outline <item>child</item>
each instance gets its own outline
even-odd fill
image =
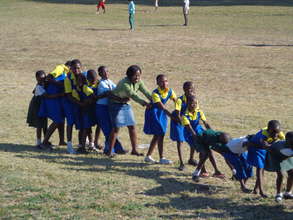
[[[267,151],[273,142],[280,140],[284,140],[285,138],[284,134],[281,131],[280,126],[280,122],[276,120],[272,120],[268,122],[268,126],[260,131],[250,139],[248,151],[248,163],[251,165],[256,167],[256,177],[257,177],[255,185],[254,190],[253,189],[254,194],[257,194],[259,189],[259,191],[260,195],[265,198],[268,196],[264,194],[262,186],[263,177],[265,164],[265,160],[267,152]]]
[[[100,7],[101,8],[103,9],[103,13],[106,13],[105,4],[106,0],[99,0],[98,4],[96,8],[97,8],[96,14],[99,14]]]
[[[188,24],[188,17],[190,6],[190,1],[188,0],[183,0],[183,11],[184,19],[185,23],[182,25],[187,26]]]
[[[37,84],[34,89],[33,92],[34,95],[30,102],[27,117],[27,121],[26,121],[30,127],[32,127],[36,128],[36,147],[40,148],[41,143],[42,129],[43,131],[44,136],[45,136],[47,129],[47,118],[45,117],[39,117],[38,114],[40,107],[42,99],[46,94],[45,87],[44,89],[45,78],[46,76],[44,71],[42,70],[38,70],[35,75],[37,82]]]
[[[162,164],[170,164],[173,162],[163,157],[163,145],[164,137],[166,132],[168,121],[167,114],[170,118],[171,114],[165,107],[165,105],[169,99],[176,101],[176,95],[174,91],[168,87],[168,81],[166,75],[161,74],[156,77],[158,88],[153,91],[152,96],[152,107],[148,109],[147,108],[145,112],[145,116],[144,133],[153,135],[148,152],[144,160],[145,162],[158,163],[151,156],[156,145],[158,145],[158,148],[160,160],[159,163]]]
[[[108,98],[102,98],[104,99],[99,99],[96,103],[96,118],[98,126],[100,126],[104,134],[105,138],[105,145],[104,152],[105,154],[109,154],[109,138],[112,128],[111,121],[109,113]],[[116,86],[109,78],[109,72],[107,67],[105,66],[100,66],[98,69],[98,73],[101,78],[100,82],[98,86],[96,94],[99,95],[103,93],[108,91],[112,91]],[[118,138],[117,137],[114,147],[113,153],[121,154],[125,154],[127,151],[124,150]]]
[[[181,146],[184,141],[185,141],[183,132],[184,128],[181,123],[182,118],[181,118],[187,109],[187,97],[188,97],[195,94],[193,82],[188,81],[183,84],[184,95],[178,98],[175,105],[175,109],[172,113],[172,117],[170,129],[170,139],[177,142],[177,149],[180,163],[179,170],[184,170],[184,164],[182,159]],[[197,162],[193,159],[194,155],[194,149],[190,147],[190,158],[187,163],[196,166]]]
[[[205,122],[205,117],[202,111],[197,108],[197,102],[195,96],[189,96],[187,102],[187,109],[185,113],[182,117],[182,123],[184,127],[184,138],[188,144],[198,152],[200,153],[199,155],[200,161],[197,167],[195,174],[196,178],[200,177],[205,162],[207,158],[209,158],[215,171],[213,177],[224,178],[224,176],[217,167],[215,160],[208,147],[216,143],[219,139],[220,133],[214,132],[206,122],[205,125],[209,132],[205,133],[204,129],[202,127],[199,123],[201,120]],[[205,136],[202,138],[204,144],[205,148],[201,150],[201,145],[197,146],[195,140],[198,137]],[[211,138],[211,140],[208,139],[209,135]],[[206,134],[208,134],[207,136],[206,138]]]
[[[272,172],[277,172],[276,186],[277,192],[276,196],[275,198],[276,202],[281,202],[283,198],[288,199],[293,199],[293,195],[291,192],[292,187],[293,183],[293,131],[291,131],[286,133],[285,141],[278,141],[272,144],[268,151],[267,155],[266,162],[265,170]],[[287,172],[288,175],[287,180],[286,192],[285,193],[281,193],[282,187],[283,178],[284,178],[283,172]]]
[[[77,77],[82,71],[82,67],[81,62],[77,59],[75,59],[71,61],[70,71],[67,75],[66,79],[64,80],[65,96],[63,100],[63,104],[65,116],[67,121],[67,128],[66,126],[67,134],[67,152],[71,154],[74,154],[75,152],[72,145],[72,129],[74,124],[78,123],[78,107],[81,103],[80,102],[78,93],[76,90],[77,80],[76,82]],[[80,133],[78,137],[81,137]]]
[[[220,144],[211,146],[211,149],[214,150],[222,155],[225,159],[229,167],[232,169],[233,173],[233,177],[234,177],[239,181],[241,186],[241,190],[245,193],[249,193],[251,192],[246,186],[247,179],[253,176],[253,171],[252,166],[250,166],[247,162],[247,148],[249,141],[249,136],[248,136],[246,137],[235,138],[231,140],[225,145]]]
[[[109,105],[109,110],[111,121],[113,127],[110,136],[110,146],[109,151],[107,155],[111,157],[113,156],[112,151],[116,142],[117,136],[121,127],[127,126],[128,128],[130,138],[132,147],[131,155],[142,156],[144,154],[138,153],[137,148],[137,136],[135,126],[135,121],[133,112],[131,106],[125,102],[117,101],[112,99]],[[147,102],[138,95],[138,91],[142,92],[151,102],[152,97],[150,92],[146,88],[144,84],[140,78],[142,72],[139,66],[135,65],[131,65],[127,70],[126,74],[127,76],[119,82],[117,86],[112,93],[116,96],[123,98],[130,98],[138,103],[143,106],[150,107],[150,103]]]
[[[128,10],[129,14],[129,18],[130,30],[133,31],[135,30],[135,16],[134,18],[135,14],[135,5],[133,0],[127,0],[129,1]]]

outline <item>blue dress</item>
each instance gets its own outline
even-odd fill
[[[190,120],[192,119],[188,116],[186,116],[189,120],[192,128],[195,132],[197,135],[201,136],[203,133],[204,129],[200,124],[201,116],[200,112],[197,112],[197,116],[196,120]],[[188,129],[184,127],[183,131],[184,137],[184,138],[186,141],[190,146],[194,146],[194,139],[192,134]],[[197,148],[196,150],[198,151]]]
[[[68,126],[72,126],[75,124],[81,123],[79,121],[79,116],[78,118],[79,112],[79,106],[76,104],[72,102],[65,96],[62,100],[62,104],[64,113],[67,123]],[[67,76],[67,77],[70,81],[72,90],[76,90],[76,86],[75,86],[73,81],[71,78],[71,74],[73,73],[69,73]]]
[[[267,150],[258,148],[253,146],[252,146],[248,148],[248,160],[247,160],[249,164],[258,168],[264,168],[265,166],[265,160],[267,152]],[[260,145],[261,144],[260,141],[262,140],[266,140],[267,138],[268,137],[263,134],[263,130],[261,130],[249,140],[256,145]]]
[[[39,112],[39,117],[47,117],[51,119],[54,123],[63,123],[64,121],[64,112],[62,106],[62,99],[61,97],[58,97],[54,98],[44,98],[42,101]],[[53,83],[49,83],[45,89],[47,94],[49,95],[53,95],[64,92],[62,87],[57,85]],[[62,81],[66,78],[66,74],[64,72],[63,74],[56,78],[55,77],[55,81]]]
[[[166,132],[167,128],[168,120],[167,115],[164,110],[158,107],[157,103],[153,103],[151,108],[145,110],[145,115],[144,132],[145,134],[154,135],[160,135],[164,136]],[[163,98],[159,92],[157,88],[152,92],[158,94],[163,104],[166,104],[172,94],[172,89],[169,89],[168,94],[166,98]]]
[[[171,140],[180,142],[184,142],[185,141],[184,134],[184,126],[181,125],[183,124],[173,121],[175,120],[171,120],[170,127],[170,136]],[[184,96],[182,96],[178,98],[182,100],[180,115],[181,117],[184,114],[187,108],[187,104],[183,99]],[[175,111],[174,112],[173,110],[172,115],[175,116]]]

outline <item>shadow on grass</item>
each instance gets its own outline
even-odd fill
[[[190,1],[191,6],[242,6],[240,5],[253,6],[293,6],[293,1],[291,0],[199,0],[195,1]],[[50,3],[73,4],[78,4],[95,5],[97,4],[97,0],[26,0],[28,1],[43,2]],[[159,6],[182,6],[182,1],[180,0],[159,0]],[[143,5],[154,6],[154,0],[135,0],[136,5]],[[128,0],[108,0],[110,1],[106,2],[106,6],[112,4],[128,4]]]
[[[244,46],[255,47],[293,47],[293,44],[247,44]]]
[[[82,30],[91,31],[129,31],[129,29],[124,28],[126,29],[118,28],[86,28]]]

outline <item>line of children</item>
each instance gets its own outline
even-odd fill
[[[192,177],[196,182],[205,172],[204,162],[209,158],[215,170],[214,177],[224,177],[217,167],[212,151],[216,151],[222,155],[236,178],[240,183],[243,192],[249,192],[245,184],[252,175],[252,165],[257,168],[257,178],[253,193],[260,193],[261,197],[266,197],[262,187],[264,169],[270,171],[277,172],[276,186],[277,190],[276,201],[280,201],[284,198],[292,199],[291,189],[293,184],[293,132],[288,132],[285,137],[281,130],[279,121],[273,120],[269,121],[267,128],[260,130],[257,134],[246,137],[231,139],[227,133],[212,130],[205,117],[204,113],[199,109],[198,102],[195,96],[194,86],[192,82],[185,82],[183,86],[184,94],[177,99],[174,91],[168,87],[168,81],[165,75],[158,75],[156,79],[158,87],[152,94],[147,90],[140,78],[142,72],[139,66],[133,65],[127,69],[126,77],[119,82],[117,86],[109,79],[109,70],[104,66],[97,68],[102,81],[99,81],[95,70],[88,70],[86,77],[82,73],[82,66],[80,60],[73,60],[65,65],[58,65],[47,77],[44,71],[36,71],[37,84],[34,90],[34,95],[30,103],[27,121],[28,125],[36,128],[36,145],[41,148],[50,147],[49,138],[57,128],[62,131],[65,117],[67,121],[67,149],[69,153],[75,153],[71,142],[73,124],[79,131],[79,138],[80,147],[76,152],[85,153],[86,137],[93,143],[91,128],[95,125],[101,128],[105,136],[105,144],[104,153],[109,156],[128,153],[123,148],[118,138],[119,128],[127,125],[132,146],[131,155],[143,156],[137,150],[137,136],[135,126],[135,121],[132,109],[128,102],[131,99],[146,107],[144,132],[153,136],[148,152],[145,158],[145,162],[157,163],[151,156],[156,145],[158,145],[160,164],[168,164],[173,163],[163,157],[163,143],[167,127],[168,117],[172,118],[170,134],[172,140],[177,142],[177,147],[181,171],[184,167],[181,151],[182,142],[187,142],[191,148],[190,160],[193,160],[194,151],[199,152],[199,161]],[[284,195],[280,192],[283,178],[282,171],[287,171],[288,175],[287,187]],[[171,113],[166,109],[165,105],[169,99],[175,102],[175,110]],[[138,95],[138,91],[142,92],[148,100],[147,102]],[[47,118],[52,119],[52,123],[47,130]],[[41,133],[43,129],[44,139],[41,145]],[[94,142],[98,144],[97,135]],[[59,142],[62,144],[62,134]],[[205,125],[206,131],[201,124]],[[91,147],[95,147],[92,143]]]

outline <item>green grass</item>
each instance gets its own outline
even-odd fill
[[[266,125],[269,119],[280,119],[284,131],[292,130],[293,116],[292,86],[293,12],[292,4],[288,1],[194,1],[190,16],[190,26],[186,28],[182,27],[183,19],[181,8],[170,3],[169,7],[162,7],[155,13],[150,3],[137,4],[136,24],[138,29],[134,32],[128,32],[127,4],[107,4],[108,9],[107,14],[96,16],[94,4],[84,4],[80,1],[74,1],[78,4],[55,3],[51,1],[2,0],[0,6],[0,19],[1,25],[0,40],[0,77],[2,84],[0,88],[0,162],[0,219],[169,219],[222,219],[292,219],[293,201],[285,201],[280,205],[275,203],[273,197],[275,193],[275,173],[266,173],[265,188],[270,197],[266,199],[261,199],[254,195],[247,195],[240,192],[238,183],[228,180],[204,179],[198,185],[191,181],[191,173],[194,168],[188,165],[185,172],[178,172],[176,145],[166,135],[165,146],[165,156],[175,161],[174,165],[166,166],[145,164],[142,159],[126,155],[110,160],[99,154],[81,155],[66,155],[64,147],[59,147],[53,152],[41,152],[34,148],[35,131],[25,125],[26,113],[32,90],[35,84],[34,72],[40,68],[48,72],[56,65],[73,58],[80,58],[85,68],[94,68],[103,64],[109,67],[112,79],[116,82],[124,76],[126,68],[132,64],[139,64],[143,70],[142,78],[150,90],[155,88],[155,75],[162,73],[167,75],[170,87],[174,89],[178,95],[182,95],[182,83],[187,80],[194,80],[200,105],[213,128],[229,132],[234,137],[254,133]],[[142,133],[144,109],[133,102],[137,123],[139,143],[150,143],[150,137]],[[120,137],[125,147],[130,150],[130,144],[126,128],[122,129]],[[217,156],[219,167],[229,178],[230,172],[221,157]],[[189,152],[188,147],[184,145],[184,159],[187,160]],[[58,137],[55,133],[51,141],[58,144]],[[253,188],[254,178],[248,184],[249,188]],[[208,162],[208,171],[213,172]],[[169,110],[174,107],[170,103]]]

